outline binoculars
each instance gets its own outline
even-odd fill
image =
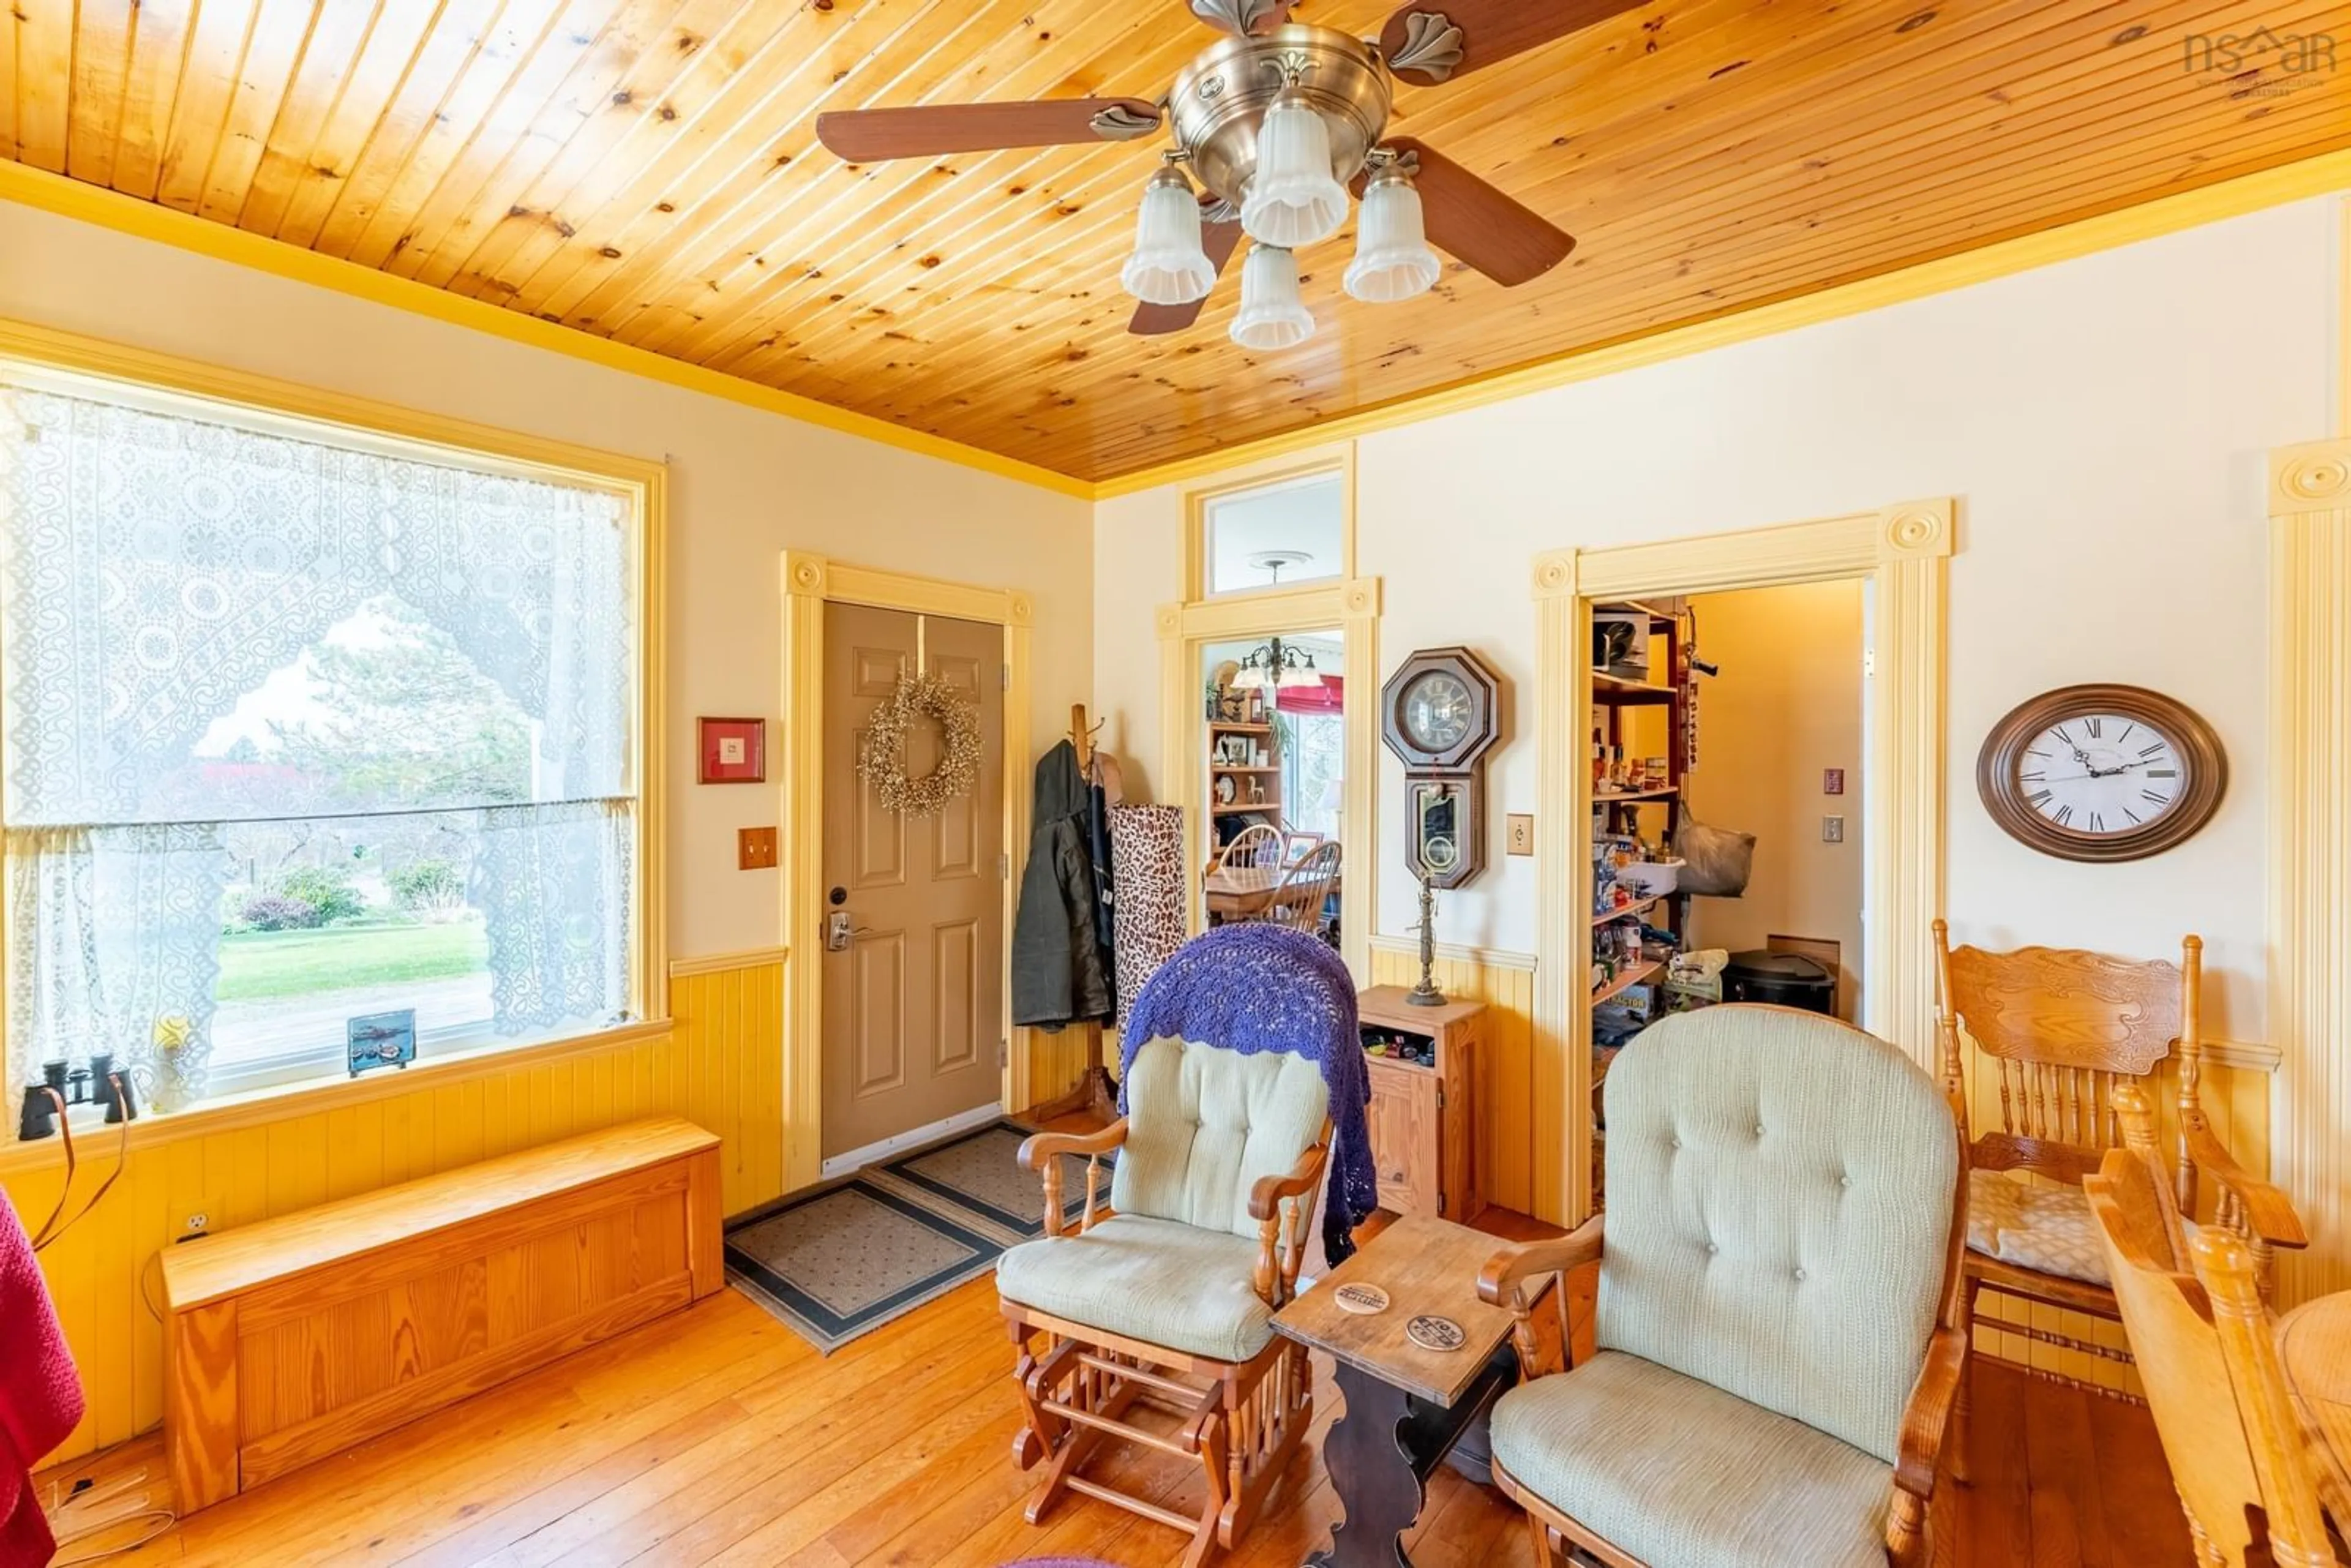
[[[138,1112],[128,1071],[117,1072],[110,1054],[93,1054],[86,1067],[76,1069],[64,1060],[44,1063],[42,1082],[25,1089],[20,1116],[19,1141],[37,1141],[55,1134],[60,1108],[93,1103],[104,1107],[104,1122],[110,1125],[137,1119]]]

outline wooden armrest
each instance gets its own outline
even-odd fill
[[[2255,1234],[2273,1246],[2299,1249],[2308,1246],[2307,1232],[2287,1196],[2278,1187],[2256,1176],[2238,1164],[2209,1129],[2193,1126],[2185,1134],[2188,1153],[2198,1167],[2234,1194],[2243,1209],[2246,1223]]]
[[[1054,1159],[1064,1155],[1092,1157],[1114,1151],[1124,1144],[1128,1128],[1125,1117],[1093,1134],[1039,1133],[1024,1140],[1018,1155],[1020,1167],[1032,1173],[1041,1172]]]
[[[1520,1283],[1533,1277],[1562,1271],[1599,1260],[1603,1255],[1604,1215],[1595,1214],[1570,1235],[1552,1239],[1519,1244],[1497,1252],[1481,1270],[1478,1284],[1480,1299],[1491,1306],[1512,1306]]]
[[[1931,1496],[1953,1406],[1966,1368],[1969,1330],[1963,1325],[1939,1326],[1930,1340],[1925,1362],[1904,1412],[1898,1436],[1895,1482],[1899,1489],[1924,1501]]]
[[[1273,1218],[1282,1199],[1311,1194],[1319,1182],[1328,1154],[1328,1143],[1318,1143],[1306,1151],[1288,1175],[1260,1177],[1252,1186],[1249,1212],[1252,1218],[1261,1222]]]

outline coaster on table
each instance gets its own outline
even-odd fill
[[[1334,1301],[1343,1311],[1360,1315],[1373,1315],[1386,1311],[1391,1303],[1391,1297],[1384,1289],[1368,1283],[1352,1282],[1334,1291]]]
[[[1441,1316],[1423,1315],[1411,1319],[1406,1326],[1406,1337],[1422,1348],[1440,1352],[1458,1351],[1466,1343],[1466,1333],[1458,1322]]]

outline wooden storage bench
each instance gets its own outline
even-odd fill
[[[168,1248],[161,1258],[164,1307],[166,1447],[183,1516],[326,1457],[711,1293],[723,1285],[717,1138],[692,1124],[673,1118],[643,1121],[501,1157]]]

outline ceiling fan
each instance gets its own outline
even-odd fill
[[[1351,190],[1363,203],[1357,253],[1344,277],[1348,294],[1373,304],[1407,299],[1434,287],[1442,267],[1430,241],[1504,287],[1518,287],[1552,270],[1574,248],[1571,235],[1422,141],[1384,136],[1392,105],[1391,78],[1439,84],[1596,24],[1641,0],[1419,0],[1391,16],[1376,42],[1290,19],[1293,0],[1187,0],[1195,16],[1228,34],[1186,63],[1163,99],[1108,98],[876,109],[820,114],[816,135],[827,149],[852,162],[1147,138],[1166,128],[1176,142],[1144,191],[1136,246],[1121,282],[1141,301],[1129,330],[1147,337],[1190,328],[1244,235],[1251,240],[1232,338],[1247,349],[1278,350],[1307,340],[1315,324],[1300,294],[1296,251],[1343,227]]]

